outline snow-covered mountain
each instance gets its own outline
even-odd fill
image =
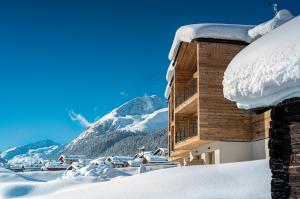
[[[119,140],[128,136],[122,135],[121,134],[125,132],[149,134],[153,133],[161,129],[167,128],[168,112],[166,101],[155,95],[150,96],[137,97],[131,100],[117,108],[105,115],[97,121],[90,126],[76,138],[69,143],[66,147],[66,151],[72,153],[76,153],[98,139],[107,139],[104,135],[111,133],[117,133],[121,135]],[[107,148],[114,144],[115,143],[107,143]],[[88,152],[91,154],[91,151]]]
[[[94,123],[89,127],[69,144],[69,146],[76,144],[80,140],[84,139],[90,136],[103,134],[103,133],[119,131],[142,132],[152,132],[158,129],[167,128],[168,113],[166,102],[156,95],[139,97],[138,97],[131,100],[117,108],[112,111],[104,116]]]
[[[52,157],[57,155],[59,152],[63,150],[63,146],[62,145],[50,140],[44,140],[32,143],[22,146],[10,148],[0,153],[0,158],[6,159],[11,164],[16,164],[20,163],[24,164],[29,163],[35,163]]]

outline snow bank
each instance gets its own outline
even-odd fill
[[[224,97],[228,99],[236,102],[239,108],[248,109],[275,105],[286,99],[294,97],[300,97],[300,24],[300,17],[298,16],[274,30],[258,39],[254,42],[245,48],[232,60],[224,74],[223,87]]]
[[[248,33],[251,38],[256,39],[268,33],[274,29],[285,23],[293,18],[293,15],[287,10],[280,10],[273,19],[270,20],[255,27],[249,30]]]
[[[255,161],[217,165],[194,166],[186,167],[179,167],[168,169],[159,170],[129,177],[116,179],[111,181],[82,185],[78,187],[41,196],[37,195],[33,198],[60,199],[70,198],[74,199],[85,198],[93,199],[104,198],[117,199],[122,198],[141,199],[145,198],[168,199],[179,198],[200,199],[271,199],[270,187],[271,175],[267,160],[261,160]]]
[[[77,170],[70,170],[65,172],[62,178],[64,179],[68,179],[78,177],[86,176],[90,176],[98,178],[98,180],[102,181],[109,180],[109,179],[121,176],[128,176],[128,174],[119,170],[112,168],[113,167],[109,164],[107,164],[95,165],[91,164]]]
[[[179,28],[176,32],[175,36],[169,55],[169,60],[174,61],[181,42],[190,42],[195,39],[200,38],[209,38],[218,39],[233,40],[244,41],[248,43],[252,42],[252,38],[250,38],[248,34],[248,30],[254,26],[247,25],[225,24],[219,24],[207,23],[205,24],[195,24],[183,26]]]

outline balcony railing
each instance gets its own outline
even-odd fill
[[[197,79],[196,79],[192,78],[194,79],[189,80],[186,85],[181,91],[177,92],[175,102],[176,102],[175,105],[177,107],[184,102],[194,95],[197,91]]]
[[[177,128],[175,136],[175,141],[176,143],[181,142],[189,138],[197,135],[198,131],[198,129],[197,120],[188,120],[183,123],[182,122],[178,128]]]

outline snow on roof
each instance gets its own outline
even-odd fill
[[[144,155],[153,155],[153,152],[151,151],[144,151],[146,152],[141,152],[136,154],[134,157],[142,157]]]
[[[174,69],[173,62],[171,62],[168,68],[166,76],[166,80],[169,82],[171,82],[172,79],[174,74]]]
[[[165,98],[168,98],[170,94],[170,87],[169,85],[173,77],[174,73],[174,62],[179,49],[180,43],[183,42],[190,42],[195,39],[202,38],[219,39],[228,40],[243,41],[249,44],[253,39],[248,34],[249,30],[255,26],[247,25],[228,24],[206,23],[203,24],[198,24],[186,25],[179,28],[176,32],[174,40],[169,53],[169,58],[171,61],[167,71],[166,77],[168,84],[165,90]]]
[[[141,165],[141,161],[138,159],[133,159],[135,160],[130,160],[126,162],[130,165],[128,166],[135,167],[139,167]]]
[[[169,153],[169,149],[167,148],[157,148],[153,154],[155,155],[158,151],[161,151],[165,153]]]
[[[66,160],[73,160],[86,159],[86,156],[84,155],[62,155],[58,158],[61,159],[62,158]]]
[[[266,22],[256,26],[248,31],[249,36],[254,39],[256,39],[268,33],[274,29],[285,23],[293,18],[293,16],[289,11],[284,9],[285,10],[280,10],[276,15],[275,17],[270,20]]]
[[[103,162],[108,158],[106,157],[100,157],[95,159],[94,159],[89,162],[93,164],[98,164]]]
[[[25,167],[21,164],[13,164],[15,165],[10,165],[10,169],[21,169]]]
[[[163,156],[149,155],[145,155],[143,156],[148,162],[149,163],[157,163],[168,162],[168,158]]]
[[[224,74],[223,87],[224,97],[230,100],[237,102],[237,106],[240,108],[248,109],[275,105],[286,99],[294,97],[300,97],[300,15],[258,39],[254,42],[245,48],[232,60]]]
[[[54,168],[63,168],[67,169],[69,166],[69,164],[62,164],[58,162],[49,162],[45,164],[45,166],[47,169]]]
[[[206,23],[202,24],[196,24],[186,25],[179,28],[176,32],[174,40],[171,49],[169,53],[169,60],[174,61],[181,42],[190,42],[194,40],[194,39],[203,38],[219,39],[228,40],[243,41],[249,43],[253,40],[248,36],[248,30],[254,26],[248,25],[227,24],[209,23]]]
[[[166,99],[168,99],[170,95],[171,91],[171,89],[169,85],[170,84],[167,84],[164,95]]]
[[[111,162],[114,163],[124,163],[130,160],[131,160],[135,159],[133,157],[125,156],[111,156],[107,158],[108,159],[106,160],[111,159]]]

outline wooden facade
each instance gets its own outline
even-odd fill
[[[174,75],[170,85],[171,91],[168,99],[169,107],[169,131],[168,135],[169,141],[170,159],[175,160],[188,156],[190,151],[202,145],[216,141],[233,142],[250,142],[252,141],[266,139],[268,134],[267,130],[269,127],[269,112],[258,115],[237,109],[236,104],[227,100],[223,96],[223,89],[222,82],[225,69],[236,54],[248,44],[242,42],[213,40],[199,40],[189,43],[182,43],[178,52],[174,67]]]

